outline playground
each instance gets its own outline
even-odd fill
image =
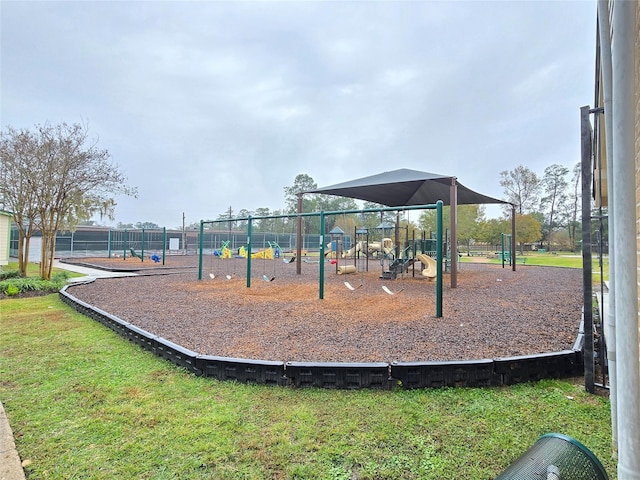
[[[70,287],[69,293],[84,301],[154,334],[204,355],[283,361],[346,362],[467,360],[537,354],[571,349],[577,336],[581,314],[581,270],[527,266],[514,271],[497,265],[464,263],[458,272],[458,287],[451,289],[445,273],[442,318],[436,317],[436,282],[411,270],[393,280],[381,278],[380,263],[370,262],[369,271],[337,275],[335,265],[324,259],[325,292],[323,301],[318,299],[319,260],[311,258],[302,264],[302,274],[296,275],[296,265],[282,258],[254,259],[251,288],[246,287],[246,259],[208,256],[203,261],[203,280],[197,280],[198,256],[168,256],[164,265],[135,258],[85,258],[84,263],[105,268],[136,270],[140,275],[135,277],[104,279],[91,283]]]

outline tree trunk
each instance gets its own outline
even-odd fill
[[[55,230],[50,239],[50,244],[48,262],[48,269],[46,273],[46,280],[50,280],[52,275],[53,261],[54,261],[56,244],[56,234],[57,230]]]
[[[19,229],[18,252],[18,261],[19,269],[21,277],[26,277],[27,262],[25,262],[25,243],[26,245],[26,254],[28,259],[28,243],[25,238],[23,231]]]
[[[45,280],[51,280],[52,267],[55,249],[55,234],[56,230],[47,230],[43,229],[42,234],[43,235],[41,256],[40,273],[41,278]]]
[[[31,232],[25,232],[23,228],[19,228],[18,255],[18,262],[20,274],[23,278],[27,277],[27,273],[29,254],[29,248],[30,244]]]

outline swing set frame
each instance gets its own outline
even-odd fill
[[[301,219],[305,217],[320,217],[319,252],[319,259],[323,259],[325,255],[325,243],[326,217],[333,215],[358,214],[391,211],[398,212],[412,210],[421,210],[436,209],[436,235],[437,251],[436,262],[437,266],[436,285],[436,317],[442,317],[442,294],[443,277],[442,270],[443,260],[442,249],[443,217],[442,212],[444,203],[440,200],[435,204],[416,205],[397,207],[386,207],[322,212],[299,213],[258,217],[250,216],[236,219],[236,221],[247,221],[247,264],[246,287],[250,288],[251,284],[253,229],[253,220],[260,220],[290,218],[295,218],[299,220],[297,225],[301,225]],[[204,235],[204,225],[209,224],[228,222],[228,218],[224,220],[201,220],[200,225],[199,245],[198,280],[202,280],[203,267]],[[319,300],[324,299],[325,275],[325,262],[319,261]],[[298,255],[297,262],[302,261]]]

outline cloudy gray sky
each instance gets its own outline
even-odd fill
[[[539,174],[554,162],[570,167],[579,161],[579,106],[593,103],[596,2],[589,1],[449,1],[445,2],[337,1],[223,2],[207,1],[1,1],[1,126],[30,127],[40,123],[85,122],[140,193],[138,199],[119,197],[116,222],[151,221],[170,228],[181,224],[183,211],[188,223],[213,218],[228,209],[284,208],[284,187],[292,185],[297,174],[306,173],[321,187],[402,167],[456,176],[463,185],[488,195],[502,198],[498,172],[524,164]]]

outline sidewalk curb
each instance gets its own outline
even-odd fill
[[[0,403],[0,480],[25,480],[25,476],[21,461],[15,446],[14,437],[5,412],[2,403]]]

